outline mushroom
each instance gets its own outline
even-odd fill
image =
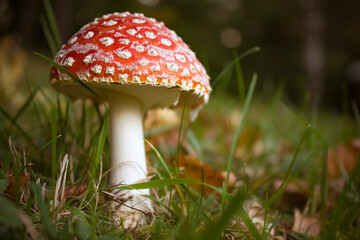
[[[207,103],[211,89],[206,71],[195,55],[177,34],[152,18],[147,18],[142,14],[125,12],[105,15],[84,26],[76,33],[70,39],[60,50],[55,57],[54,61],[68,70],[95,91],[104,99],[108,101],[110,117],[111,167],[110,186],[116,186],[146,181],[147,173],[143,135],[142,119],[145,111],[152,108],[183,106],[188,95],[187,107],[192,108],[195,116],[203,104]],[[149,189],[141,190],[113,191],[116,197],[127,197],[126,205],[112,201],[113,219],[118,220],[131,217],[136,224],[140,222],[142,213],[152,211],[151,201],[142,195],[149,195]],[[50,84],[57,90],[75,99],[80,98],[94,98],[96,97],[67,75],[53,66],[50,72]],[[135,224],[130,221],[127,225]]]

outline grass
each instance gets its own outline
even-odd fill
[[[27,81],[26,86],[18,90],[23,97],[21,101],[8,96],[0,106],[0,156],[1,162],[0,177],[0,234],[3,239],[41,238],[46,239],[68,238],[89,239],[222,239],[270,239],[276,236],[281,239],[355,239],[360,236],[359,223],[360,202],[359,197],[360,165],[358,161],[351,174],[344,172],[336,181],[345,182],[341,189],[330,188],[334,181],[327,176],[328,149],[359,136],[359,114],[354,106],[355,121],[346,115],[336,115],[321,111],[306,111],[306,105],[299,109],[285,102],[282,86],[274,93],[256,88],[257,74],[248,82],[243,77],[240,62],[246,56],[259,50],[254,48],[234,57],[234,61],[226,65],[213,82],[214,91],[208,104],[193,124],[188,121],[188,111],[180,112],[181,123],[176,126],[163,126],[145,131],[146,143],[151,148],[147,153],[150,165],[154,169],[149,182],[120,187],[120,189],[131,189],[152,188],[150,197],[156,211],[154,215],[148,217],[148,224],[131,231],[126,231],[114,225],[106,208],[110,164],[110,151],[107,136],[109,118],[105,103],[95,104],[87,100],[73,102],[51,89],[47,80],[48,62],[33,54],[27,54],[32,61],[26,66],[27,74],[21,81]],[[195,153],[199,159],[219,170],[224,170],[227,174],[221,188],[204,182],[206,179],[203,164],[201,170],[201,181],[179,177],[179,169],[170,163],[184,154]],[[312,237],[307,229],[301,233],[292,231],[292,225],[295,220],[293,214],[296,208],[316,218],[320,224],[320,233]],[[42,18],[43,28],[53,53],[61,44],[53,14],[48,1],[44,0],[47,19]],[[230,96],[225,92],[226,78],[230,79],[234,70],[240,96]],[[289,187],[296,182],[302,183],[301,191],[296,193],[289,192]],[[230,171],[238,177],[233,189],[228,188]],[[212,194],[203,194],[206,186],[212,189]],[[169,144],[177,131],[175,146]],[[193,185],[202,185],[200,192],[193,189]],[[36,71],[44,72],[41,78],[35,77]],[[155,141],[160,135],[167,140],[162,142]],[[36,62],[41,66],[40,70],[33,67]],[[72,194],[63,194],[71,188]],[[274,187],[275,183],[281,181],[280,186]],[[86,189],[77,194],[86,185]]]
[[[21,218],[24,213],[30,220],[36,235],[51,239],[60,234],[64,239],[76,237],[83,238],[146,238],[152,235],[154,239],[175,238],[212,239],[231,237],[257,239],[269,239],[271,228],[280,236],[283,228],[287,226],[290,239],[306,238],[306,235],[292,233],[288,226],[292,220],[286,220],[296,206],[290,201],[283,205],[288,185],[296,180],[307,181],[310,186],[321,186],[321,192],[316,194],[315,187],[309,189],[310,193],[303,195],[310,201],[314,201],[313,213],[322,212],[322,239],[332,239],[343,236],[358,236],[359,232],[355,230],[358,212],[358,190],[354,184],[358,181],[359,167],[346,179],[346,183],[333,209],[327,207],[328,197],[334,195],[327,189],[326,164],[327,143],[339,141],[338,131],[350,132],[357,128],[355,122],[340,129],[327,129],[328,125],[334,124],[342,118],[319,112],[317,121],[325,120],[323,128],[310,126],[305,119],[312,116],[297,113],[295,108],[289,107],[276,95],[265,102],[258,91],[252,99],[248,93],[245,103],[248,109],[242,111],[237,99],[215,91],[209,104],[200,114],[199,119],[188,128],[189,134],[183,134],[184,140],[191,143],[192,147],[202,154],[205,162],[217,168],[233,172],[238,176],[237,185],[229,196],[226,192],[226,181],[223,188],[210,186],[220,195],[203,196],[190,188],[190,184],[202,184],[201,181],[178,178],[176,169],[168,164],[172,159],[165,159],[162,154],[164,147],[151,142],[152,137],[173,131],[174,127],[147,133],[149,143],[156,154],[148,153],[152,167],[156,170],[151,182],[131,186],[131,188],[153,188],[151,197],[158,213],[149,219],[149,226],[130,232],[126,232],[113,226],[105,207],[107,200],[102,192],[107,191],[108,175],[103,174],[109,167],[109,148],[106,136],[107,120],[106,109],[101,105],[95,105],[88,101],[69,102],[66,98],[51,90],[45,78],[41,83],[31,80],[36,90],[29,92],[23,103],[14,108],[2,106],[1,147],[2,164],[1,175],[1,191],[7,197],[7,169],[12,168],[16,177],[14,198],[0,197],[7,211],[0,211],[1,236],[20,238],[32,228],[27,227]],[[63,179],[67,187],[80,187],[84,183],[91,183],[85,195],[64,197],[54,208],[55,186],[59,175],[60,163],[66,154],[70,154],[69,168]],[[263,145],[257,153],[251,145],[244,153],[238,152],[245,148],[243,144],[245,133],[254,127],[261,132],[261,139],[256,140]],[[247,204],[255,199],[265,212],[263,216],[266,228],[262,228],[252,220]],[[277,179],[283,179],[283,185],[275,190],[271,183]],[[22,188],[20,183],[26,170],[31,174]],[[187,149],[181,144],[179,151],[186,154]],[[178,148],[174,147],[172,154],[176,158]],[[6,106],[13,105],[11,97]],[[220,103],[219,99],[226,99],[226,104]],[[289,145],[286,149],[282,149],[282,144]],[[11,135],[12,142],[9,146],[8,140]],[[250,91],[254,90],[254,81]]]

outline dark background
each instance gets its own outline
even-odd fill
[[[127,11],[144,13],[147,17],[154,17],[178,33],[191,48],[195,51],[213,79],[232,61],[235,53],[239,54],[255,46],[260,46],[261,51],[245,58],[242,63],[246,83],[248,83],[253,72],[257,72],[259,76],[258,92],[273,94],[278,86],[284,86],[284,97],[290,102],[340,111],[345,111],[355,99],[360,104],[360,1],[356,0],[234,0],[68,0],[53,0],[52,3],[58,23],[63,43],[82,26],[93,19],[106,13]],[[42,0],[0,0],[0,37],[11,36],[24,49],[29,52],[38,51],[51,57],[39,20],[45,13]],[[237,94],[235,74],[225,76],[221,84],[223,89],[231,94]]]

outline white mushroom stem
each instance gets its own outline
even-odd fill
[[[126,185],[146,181],[147,175],[145,152],[143,134],[143,127],[142,122],[143,110],[141,104],[137,99],[121,94],[114,92],[109,95],[110,119],[111,155],[111,173],[110,182],[111,186]],[[123,190],[119,191],[115,189],[113,192],[118,198],[127,200],[125,204],[135,209],[131,209],[125,206],[115,207],[119,205],[115,201],[113,206],[119,211],[131,212],[137,209],[141,211],[151,211],[151,204],[149,200],[142,195],[149,195],[149,189],[135,190]],[[121,213],[119,217],[123,217]]]

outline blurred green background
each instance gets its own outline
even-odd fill
[[[144,13],[147,17],[154,17],[178,33],[191,48],[195,51],[213,79],[233,60],[235,54],[240,54],[253,46],[259,46],[262,50],[242,60],[245,83],[249,81],[252,73],[256,71],[259,75],[258,93],[274,94],[276,88],[283,87],[285,98],[292,104],[320,107],[340,112],[349,111],[352,102],[360,103],[360,0],[293,0],[159,0],[52,0],[52,4],[54,8],[63,42],[67,41],[81,26],[106,13],[127,11]],[[35,51],[52,57],[43,33],[39,18],[45,14],[42,0],[1,0],[0,5],[0,30],[3,52],[0,61],[11,61],[12,47],[16,46],[30,54]],[[237,87],[231,86],[236,83],[234,72],[223,77],[217,91],[226,91],[230,94],[237,94]],[[3,44],[6,37],[12,43]]]

